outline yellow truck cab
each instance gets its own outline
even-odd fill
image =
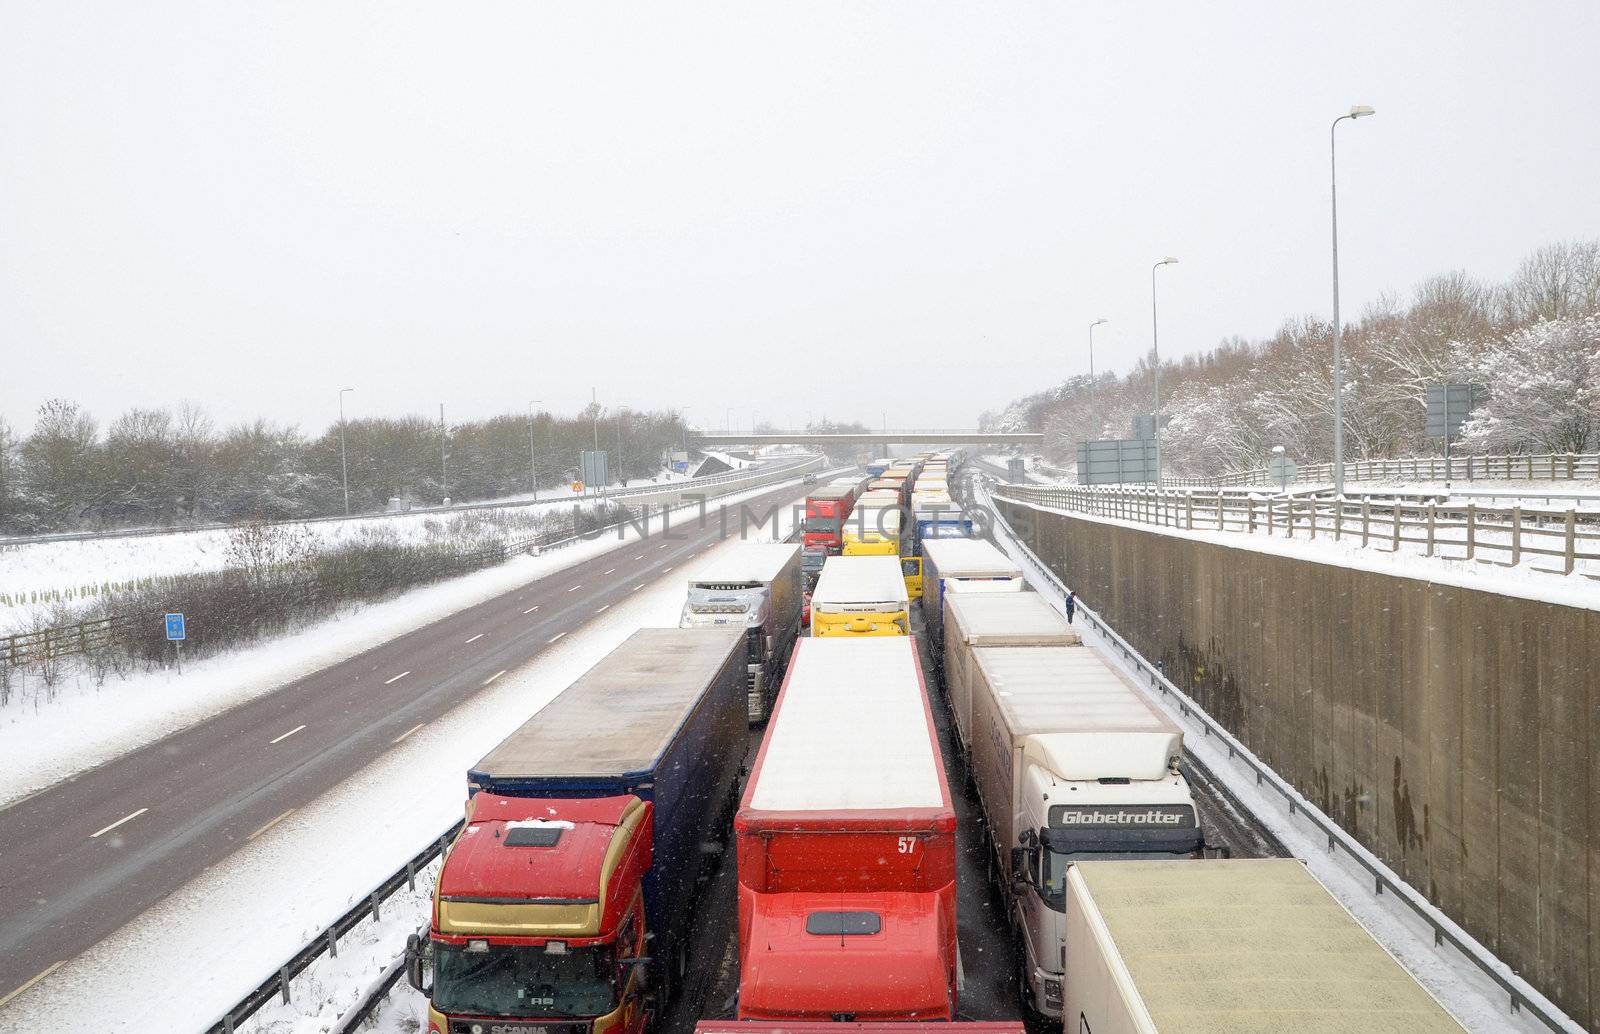
[[[811,631],[814,636],[906,635],[910,632],[909,600],[899,558],[894,556],[839,556],[827,558],[812,598]]]
[[[906,539],[906,514],[893,493],[876,494],[869,491],[857,504],[850,517],[842,526],[843,556],[882,556],[897,557],[902,553],[901,545]]]
[[[906,556],[900,558],[903,579],[907,590],[908,596],[913,599],[921,599],[923,592],[923,579],[922,558],[915,556]]]

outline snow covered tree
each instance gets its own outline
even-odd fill
[[[1488,402],[1475,411],[1461,433],[1464,444],[1485,452],[1581,452],[1600,447],[1600,314],[1582,317],[1548,320],[1514,331],[1498,341],[1473,352],[1464,362],[1473,379],[1488,388]]]

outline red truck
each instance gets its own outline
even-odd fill
[[[734,822],[737,867],[740,964],[738,1019],[780,1021],[953,1021],[957,1007],[956,820],[913,637],[802,638],[796,650]]]
[[[807,550],[824,550],[830,554],[838,554],[842,546],[842,527],[850,512],[857,495],[857,490],[847,485],[829,484],[808,492],[805,502],[805,519],[802,546]]]

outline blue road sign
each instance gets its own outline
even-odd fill
[[[181,613],[166,613],[165,618],[165,628],[167,641],[181,641],[186,639],[185,615]]]

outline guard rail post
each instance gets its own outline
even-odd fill
[[[1466,506],[1466,559],[1471,560],[1475,559],[1476,543],[1476,529],[1475,524],[1476,504],[1469,501]]]
[[[1521,546],[1522,530],[1522,508],[1520,504],[1515,504],[1512,509],[1511,548],[1511,566],[1515,567],[1520,563],[1522,544]]]
[[[1575,569],[1576,553],[1576,508],[1567,510],[1565,521],[1565,573],[1571,575]]]

